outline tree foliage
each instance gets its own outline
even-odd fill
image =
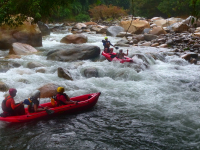
[[[95,20],[100,20],[98,19],[104,20],[110,18],[115,19],[120,17],[123,16],[127,15],[126,11],[123,9],[119,7],[111,5],[108,6],[104,5],[98,5],[100,6],[95,6],[90,8],[89,10],[90,14]]]

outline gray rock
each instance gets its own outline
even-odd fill
[[[156,35],[148,34],[144,34],[144,38],[146,41],[150,41],[157,38],[157,36]]]
[[[63,68],[60,67],[57,69],[58,77],[63,78],[69,80],[73,80],[69,72],[69,71],[63,69]]]
[[[84,70],[84,73],[85,77],[89,78],[94,77],[98,77],[98,70],[95,68],[88,68]]]
[[[48,26],[49,25],[47,25],[42,22],[38,21],[38,23],[37,23],[40,30],[42,34],[42,36],[50,35],[50,30]]]
[[[118,35],[120,32],[124,32],[124,28],[119,26],[111,26],[108,28],[107,29],[106,35],[109,36],[114,36],[114,37]]]
[[[37,62],[29,62],[27,65],[28,68],[31,69],[39,67],[42,67],[43,65]]]
[[[52,60],[68,62],[71,61],[82,60],[93,59],[99,56],[100,54],[100,48],[97,46],[93,46],[84,45],[80,46],[76,46],[73,48],[71,48],[63,50],[56,50],[47,54],[47,60]]]

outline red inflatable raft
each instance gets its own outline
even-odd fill
[[[84,95],[70,98],[70,100],[77,101],[79,101],[78,104],[72,104],[64,105],[57,107],[52,106],[51,102],[47,103],[41,104],[42,107],[48,106],[54,113],[50,115],[49,113],[48,115],[46,111],[42,111],[33,113],[29,113],[26,107],[25,110],[26,114],[24,115],[18,116],[0,117],[1,122],[2,121],[11,122],[26,122],[31,120],[35,120],[35,119],[48,117],[56,115],[59,115],[63,113],[68,113],[79,112],[85,110],[86,110],[92,107],[96,104],[101,93],[99,92],[100,93],[96,93],[88,94]]]
[[[133,62],[132,58],[130,58],[126,56],[123,57],[126,59],[120,59],[116,57],[117,53],[105,53],[103,50],[102,55],[105,56],[108,61],[119,61],[120,63],[129,62]]]

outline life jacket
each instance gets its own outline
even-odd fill
[[[56,106],[57,105],[56,102],[56,95],[55,95],[51,97],[51,102],[52,106]]]
[[[6,105],[7,99],[8,101],[11,97],[12,96],[8,96],[2,101],[2,105],[0,106],[2,106],[2,110],[5,112],[12,112],[14,110],[10,107],[9,109]]]
[[[55,95],[51,97],[51,102],[52,106],[65,105],[67,105],[61,101],[57,99],[57,95]],[[61,94],[59,95],[64,95],[66,98],[67,100],[67,95],[65,94]]]

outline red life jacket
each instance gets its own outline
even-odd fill
[[[10,107],[9,109],[6,105],[7,100],[8,100],[13,97],[9,96],[7,96],[2,102],[2,110],[5,112],[12,112],[14,110]]]

